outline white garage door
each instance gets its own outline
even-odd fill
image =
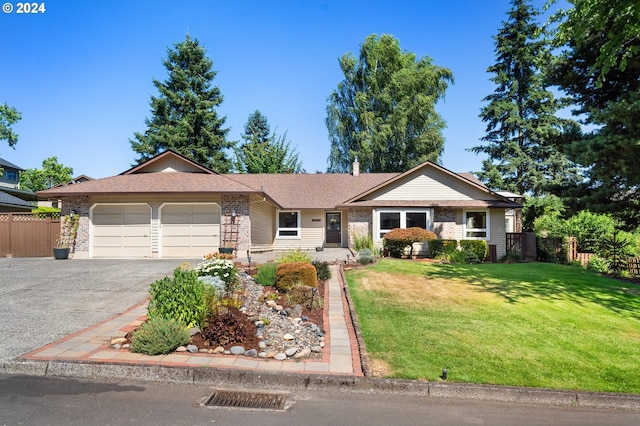
[[[164,258],[174,257],[185,258],[196,258],[217,251],[220,243],[220,209],[217,204],[209,203],[196,203],[194,204],[164,204],[160,209],[160,256]]]
[[[100,204],[93,207],[92,218],[92,257],[115,257],[138,258],[151,257],[151,207],[146,204]]]

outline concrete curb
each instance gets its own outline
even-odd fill
[[[31,361],[11,360],[0,363],[0,373],[8,375],[28,375],[32,376],[119,380],[134,380],[142,382],[152,382],[224,387],[241,387],[257,389],[286,390],[322,390],[347,391],[361,393],[382,393],[402,395],[420,395],[431,398],[448,398],[516,403],[632,410],[640,410],[640,395],[573,391],[489,385],[480,385],[456,383],[430,382],[365,377],[272,372],[261,372],[237,369],[228,369],[154,366],[148,365],[55,361]]]

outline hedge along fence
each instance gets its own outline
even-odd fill
[[[417,241],[410,243],[406,240],[399,239],[392,241],[385,241],[385,247],[391,257],[403,257],[407,258],[412,257],[444,258],[448,259],[453,258],[459,259],[470,262],[480,262],[486,260],[488,255],[489,249],[488,243],[484,240],[466,240],[438,239],[430,239],[423,241]]]

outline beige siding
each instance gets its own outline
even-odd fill
[[[438,170],[428,168],[399,180],[393,184],[369,195],[364,199],[371,200],[481,200],[497,198],[456,178]]]
[[[202,170],[192,165],[177,157],[172,156],[168,156],[157,160],[151,164],[144,167],[144,173],[154,172],[152,173],[161,172],[184,172],[191,173],[198,172],[202,173]]]
[[[322,246],[324,242],[324,210],[304,210],[300,212],[301,216],[301,238],[295,239],[281,239],[275,238],[273,241],[273,250],[288,250],[298,248],[305,250],[312,250],[316,247]],[[275,214],[274,216],[274,227],[275,225]]]
[[[496,245],[496,253],[499,260],[502,257],[506,254],[506,240],[505,217],[505,209],[492,209],[490,212],[490,240],[487,244]]]
[[[275,209],[269,202],[261,200],[254,201],[251,201],[250,207],[251,227],[251,239],[252,247],[270,248],[273,242],[275,231]]]

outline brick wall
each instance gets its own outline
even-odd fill
[[[245,195],[223,195],[222,199],[221,212],[222,216],[221,221],[221,227],[224,228],[225,218],[226,215],[231,216],[234,209],[236,213],[236,221],[239,221],[238,238],[237,251],[245,251],[250,249],[250,226],[251,224],[249,214],[250,205],[249,204],[249,197]],[[224,232],[222,228],[221,231]]]
[[[365,235],[372,236],[372,213],[371,209],[349,209],[348,214],[348,236],[349,240],[348,243],[349,247],[353,247],[353,235]]]
[[[72,197],[67,197],[62,200],[61,215],[67,215],[74,211],[75,213],[81,215],[74,248],[74,252],[84,252],[88,253],[89,249],[89,229],[90,225],[89,218],[89,203],[88,196],[76,196]]]
[[[448,208],[435,208],[434,211],[434,231],[439,239],[456,239],[456,219],[455,210]]]

